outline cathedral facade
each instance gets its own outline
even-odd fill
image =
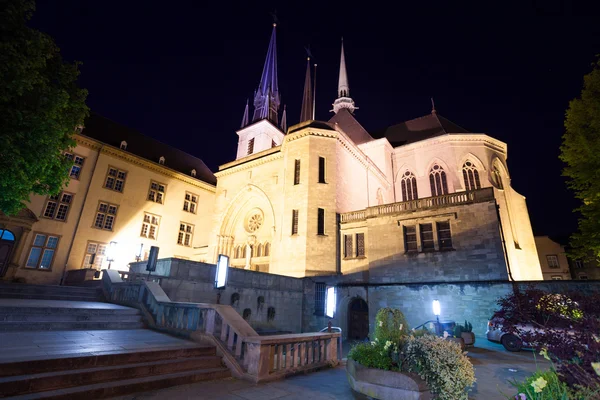
[[[247,104],[239,131],[236,159],[219,167],[214,175],[201,160],[94,115],[75,136],[77,146],[70,154],[74,161],[71,182],[59,196],[33,196],[27,208],[15,217],[0,216],[0,279],[56,284],[71,270],[112,268],[127,272],[129,263],[146,259],[151,246],[159,246],[159,258],[172,257],[215,263],[220,254],[229,255],[231,267],[295,277],[338,275],[349,281],[383,283],[543,280],[525,199],[512,188],[507,163],[507,144],[485,134],[469,132],[435,112],[389,127],[380,133],[368,132],[355,117],[356,106],[350,92],[342,43],[337,97],[333,103],[331,120],[316,121],[310,61],[307,67],[300,123],[289,127],[278,89],[276,31],[274,26],[261,79],[250,108]]]

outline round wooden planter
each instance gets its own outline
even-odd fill
[[[466,346],[470,346],[474,345],[475,341],[475,334],[472,332],[462,332],[461,335],[462,339],[463,339]]]
[[[404,373],[367,368],[351,359],[347,360],[346,370],[349,382],[352,389],[374,399],[383,400],[431,400],[433,397],[425,383],[418,375],[410,373]]]

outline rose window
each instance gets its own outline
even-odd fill
[[[261,226],[263,222],[263,217],[261,214],[257,213],[256,214],[252,214],[248,219],[247,225],[248,229],[248,231],[253,232],[257,231]]]

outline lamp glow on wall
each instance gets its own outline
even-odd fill
[[[336,309],[336,292],[335,287],[331,286],[326,288],[325,307],[325,315],[330,318],[334,318],[335,313]]]
[[[111,267],[111,263],[116,260],[115,259],[115,254],[117,243],[116,241],[111,241],[108,246],[106,250],[106,258],[109,263],[108,268],[109,270]]]

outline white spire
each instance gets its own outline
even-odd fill
[[[334,101],[333,106],[333,112],[337,113],[341,108],[347,108],[350,113],[359,108],[355,106],[354,102],[350,96],[350,92],[347,75],[343,41],[342,37],[341,53],[340,66],[338,86],[338,98]]]

